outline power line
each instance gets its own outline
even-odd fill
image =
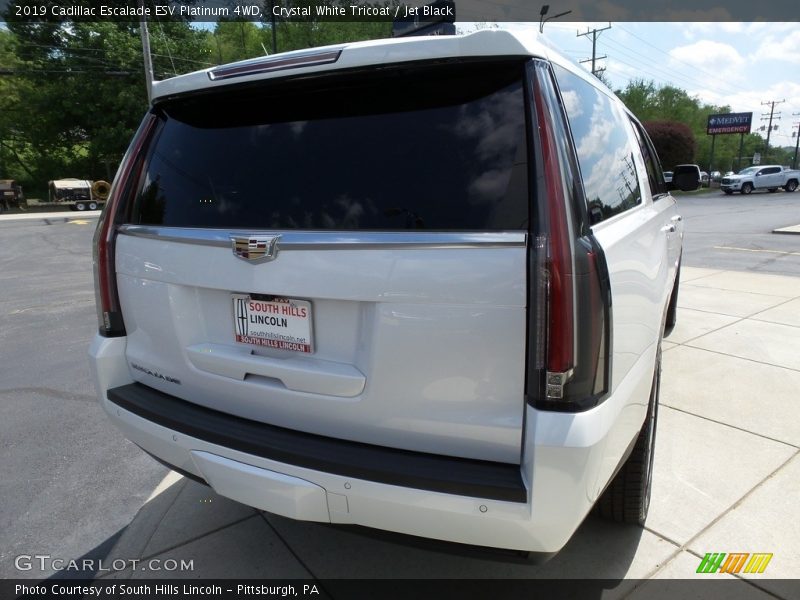
[[[164,29],[162,25],[157,16],[156,15],[155,20],[159,27],[160,32],[171,64],[174,75],[176,76],[178,75],[173,59],[167,38],[165,34]]]
[[[612,48],[617,52],[621,52],[632,60],[644,64],[650,69],[665,73],[669,78],[683,82],[692,86],[702,86],[707,85],[707,82],[696,79],[684,73],[665,69],[652,63],[652,62],[642,58],[640,54],[633,49],[626,46],[617,40],[610,39],[606,39],[605,44],[612,44]],[[720,80],[721,85],[717,85],[718,88],[726,88],[724,91],[735,93],[739,91]],[[618,61],[631,67],[638,68],[623,61]]]
[[[609,22],[609,25],[603,28],[597,29],[597,28],[589,30],[588,27],[586,32],[582,33],[577,33],[575,37],[589,36],[591,33],[592,39],[592,58],[580,61],[582,63],[591,62],[592,66],[591,70],[592,74],[596,76],[606,69],[596,69],[596,62],[597,58],[604,59],[608,56],[596,57],[596,46],[599,35],[604,31],[611,29],[611,25]]]
[[[778,101],[770,101],[762,102],[761,105],[770,105],[770,110],[768,118],[769,120],[768,125],[767,136],[765,144],[764,155],[766,161],[768,151],[774,113],[774,109],[776,104],[780,104],[785,102],[785,99]],[[763,112],[761,120],[767,120],[767,114]],[[778,116],[774,118],[778,120],[781,118],[779,112]]]
[[[674,56],[668,52],[652,44],[621,25],[618,25],[619,28],[638,40],[656,50],[664,54],[670,58],[687,66],[719,81],[722,81],[719,76],[711,73],[697,66],[682,60]]]

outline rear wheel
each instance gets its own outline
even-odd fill
[[[77,202],[75,205],[75,209],[79,211],[83,211],[86,210],[86,204],[82,202]]]
[[[677,323],[677,307],[680,279],[680,263],[677,269],[676,276],[669,302],[666,316],[664,334],[665,337],[669,336]]]
[[[89,210],[96,210],[98,207],[97,203],[95,202],[90,202],[88,205]]]
[[[647,414],[631,454],[621,468],[598,501],[597,510],[602,517],[621,523],[643,525],[647,517],[651,494],[654,451],[659,399],[661,364],[661,350],[659,342],[655,364],[653,381]]]
[[[797,189],[798,185],[798,183],[796,180],[792,180],[788,182],[784,188],[786,192],[793,192]]]
[[[749,194],[753,191],[753,187],[751,183],[746,183],[742,185],[741,192],[743,194]]]

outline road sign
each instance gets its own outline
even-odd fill
[[[707,135],[725,134],[744,133],[750,133],[753,112],[748,113],[733,113],[709,115],[707,125]]]

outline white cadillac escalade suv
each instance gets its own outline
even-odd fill
[[[202,480],[223,496],[294,519],[359,525],[456,542],[544,553],[560,550],[592,508],[618,521],[643,523],[648,510],[658,398],[661,338],[674,323],[683,227],[651,143],[640,124],[604,85],[538,41],[503,31],[483,31],[469,35],[372,41],[289,53],[222,66],[155,83],[153,103],[120,166],[94,240],[99,330],[90,351],[100,402],[112,421],[138,446],[182,474]],[[675,172],[674,186],[697,187],[697,179]]]

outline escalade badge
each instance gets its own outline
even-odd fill
[[[281,236],[275,235],[273,236],[231,236],[233,254],[238,258],[253,263],[258,263],[270,261],[276,258],[278,251],[278,242]]]

